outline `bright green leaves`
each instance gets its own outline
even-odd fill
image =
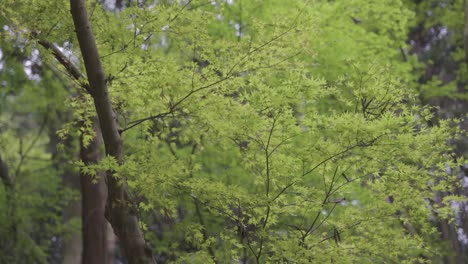
[[[412,13],[402,5],[401,1],[369,1],[360,4],[360,1],[336,1],[332,3],[324,1],[316,1],[311,3],[311,11],[316,19],[316,34],[310,34],[307,48],[314,54],[313,61],[309,57],[311,67],[310,71],[319,76],[324,77],[332,84],[344,75],[348,76],[356,73],[353,65],[358,63],[362,73],[366,68],[380,68],[386,65],[403,81],[412,80],[411,69],[409,64],[399,63],[406,57],[400,52],[405,50],[405,42],[407,31],[407,21],[412,17]]]
[[[115,159],[107,157],[97,164],[77,163],[83,173],[95,177],[102,171],[112,171],[116,177],[127,178],[130,194],[151,244],[156,252],[182,263],[196,263],[244,261],[262,263],[295,262],[337,263],[416,262],[420,255],[431,256],[434,231],[429,220],[438,209],[430,201],[434,191],[445,191],[453,180],[444,170],[450,164],[446,142],[453,134],[446,122],[429,128],[430,109],[418,106],[410,86],[412,64],[403,62],[401,51],[411,13],[398,1],[354,1],[248,1],[229,3],[215,0],[210,6],[203,1],[193,1],[186,5],[168,3],[143,7],[131,6],[116,14],[96,7],[91,18],[114,107],[122,128],[124,144],[123,164],[118,164]],[[58,132],[62,140],[78,124],[85,146],[93,137],[91,99],[81,94],[69,100],[74,112],[74,121]]]
[[[439,164],[447,164],[445,141],[451,135],[448,126],[429,128],[425,122],[430,116],[428,109],[414,105],[414,95],[407,86],[411,67],[400,62],[407,22],[411,15],[399,2],[373,2],[364,5],[360,2],[293,1],[288,9],[293,15],[282,15],[284,2],[270,3],[272,7],[252,2],[232,5],[219,3],[213,6],[183,10],[179,5],[158,5],[153,8],[128,8],[117,15],[99,11],[93,17],[112,96],[124,130],[125,154],[124,163],[120,166],[106,159],[95,167],[104,170],[115,170],[118,175],[126,177],[139,207],[144,219],[165,223],[152,243],[157,250],[173,256],[179,261],[201,262],[215,258],[221,262],[243,259],[261,262],[295,261],[301,263],[334,261],[338,263],[413,260],[421,254],[430,255],[429,242],[434,233],[429,222],[431,211],[427,202],[434,190],[444,189],[450,181]],[[148,224],[147,237],[153,237]]]
[[[410,21],[414,32],[410,36],[414,52],[418,54],[418,59],[424,67],[416,64],[414,68],[417,76],[422,78],[416,84],[423,100],[429,102],[439,98],[445,98],[445,100],[466,100],[465,92],[457,90],[461,83],[466,82],[466,63],[464,63],[463,39],[464,21],[463,0],[455,1],[423,1],[419,2],[409,1],[402,1],[417,15]]]

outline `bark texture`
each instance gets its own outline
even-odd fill
[[[95,178],[89,175],[81,174],[82,214],[83,253],[82,264],[102,264],[108,263],[107,222],[104,216],[105,212],[105,207],[107,196],[107,192],[105,184],[105,173],[98,173]],[[90,164],[94,164],[98,162],[102,159],[102,153],[101,149],[102,139],[96,117],[93,123],[96,134],[95,138],[85,147],[82,137],[80,141],[80,158],[86,165]]]
[[[85,66],[90,88],[90,92],[93,98],[95,107],[97,113],[104,142],[106,155],[113,156],[120,164],[122,155],[122,140],[119,131],[119,127],[116,115],[112,107],[108,92],[104,73],[89,20],[84,0],[70,0],[71,11],[81,52]],[[147,247],[138,223],[138,219],[134,210],[129,206],[130,202],[128,197],[126,184],[124,180],[113,177],[112,172],[108,171],[106,177],[106,181],[108,188],[108,196],[106,208],[106,217],[112,225],[113,229],[119,240],[126,257],[130,263],[154,263],[151,252]]]

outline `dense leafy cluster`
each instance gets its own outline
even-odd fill
[[[441,257],[443,249],[431,219],[450,218],[449,202],[460,199],[452,195],[439,204],[433,198],[436,192],[449,190],[457,183],[446,169],[455,166],[447,141],[458,133],[442,120],[438,126],[430,126],[431,108],[420,105],[411,83],[415,60],[404,55],[406,37],[412,13],[401,1],[271,1],[173,1],[163,4],[131,5],[121,10],[109,10],[89,2],[90,17],[114,106],[120,122],[124,148],[122,165],[110,155],[97,164],[87,165],[70,156],[68,161],[92,177],[99,171],[114,171],[114,177],[126,179],[145,237],[159,260],[180,263],[228,263],[235,261],[254,263],[420,263]],[[0,11],[4,24],[2,41],[22,50],[38,52],[45,67],[39,80],[30,83],[24,88],[3,92],[0,146],[1,158],[11,166],[20,166],[24,159],[21,140],[35,141],[34,136],[25,135],[19,142],[13,140],[18,125],[6,119],[24,101],[34,101],[25,112],[36,113],[49,107],[55,112],[71,112],[73,116],[58,127],[62,147],[75,133],[82,133],[86,145],[95,135],[92,128],[93,106],[87,92],[67,78],[66,69],[55,64],[53,53],[37,45],[39,40],[46,39],[69,51],[71,62],[82,65],[66,1],[37,1],[31,5],[26,1],[7,1]],[[63,197],[57,174],[34,171],[39,165],[29,159],[16,176],[25,199],[40,201],[46,198],[50,206],[60,206],[59,202],[47,196]],[[53,162],[46,148],[35,142],[35,156],[45,158],[49,169]],[[22,177],[46,194],[36,200],[32,191],[21,185]],[[18,79],[10,81],[6,70],[0,75],[8,87],[19,84]],[[43,213],[28,213],[34,223]],[[6,205],[6,195],[0,195],[0,206]],[[46,134],[37,136],[46,145]],[[42,103],[35,98],[49,98]],[[28,202],[19,200],[24,208]],[[64,109],[64,100],[70,107]]]

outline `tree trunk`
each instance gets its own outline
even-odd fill
[[[105,147],[106,154],[114,158],[121,164],[122,148],[122,140],[120,134],[116,115],[112,107],[107,88],[104,72],[101,65],[100,59],[94,37],[89,20],[84,0],[70,0],[71,11],[81,52],[85,66],[91,92],[98,117]],[[116,179],[113,175],[111,171],[107,171],[106,180],[108,188],[108,197],[106,207],[106,217],[111,224],[115,233],[118,237],[125,255],[130,263],[154,263],[151,252],[147,247],[142,233],[140,229],[136,212],[128,205],[132,204],[129,200],[126,183],[124,179]]]
[[[105,207],[107,196],[107,192],[105,184],[105,173],[100,172],[94,177],[81,173],[82,214],[83,253],[82,264],[106,264],[108,259],[107,234],[107,221],[104,216],[105,212]],[[98,163],[102,158],[102,152],[100,148],[102,144],[102,138],[97,121],[96,117],[93,123],[96,135],[92,141],[85,148],[82,136],[80,140],[80,158],[86,165]]]
[[[465,62],[468,66],[468,0],[464,0],[464,44],[465,58]]]
[[[0,230],[2,234],[0,238],[0,263],[12,263],[16,262],[18,257],[17,250],[18,245],[17,244],[17,222],[15,191],[15,180],[11,174],[10,174],[8,166],[2,159],[0,155],[0,178],[3,184],[3,188],[5,192],[5,207],[6,211],[2,213],[4,213],[8,216],[6,225],[5,230]]]
[[[64,147],[64,151],[58,151],[58,145],[61,141],[56,132],[62,124],[69,121],[70,117],[70,113],[63,113],[55,112],[56,118],[52,119],[48,124],[49,128],[48,134],[49,138],[49,146],[48,151],[52,154],[53,166],[60,174],[64,186],[77,191],[80,189],[80,180],[79,175],[72,167],[69,163],[70,158],[75,159],[78,155],[76,145],[76,140],[70,137],[63,142]],[[81,233],[77,230],[67,239],[63,241],[63,248],[62,252],[63,258],[62,263],[67,264],[81,264],[82,255],[82,238]],[[63,221],[66,226],[71,220],[81,218],[81,199],[77,199],[75,200],[71,200],[63,209]]]
[[[63,248],[63,259],[62,264],[78,264],[82,263],[82,258],[83,242],[82,237],[80,232],[76,232],[68,239],[64,241]],[[69,222],[73,218],[81,216],[81,210],[80,199],[75,201],[71,201],[64,209],[64,220],[65,224]]]

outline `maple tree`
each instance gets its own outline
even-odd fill
[[[0,10],[4,25],[1,40],[20,54],[39,53],[42,66],[37,79],[23,88],[18,84],[3,94],[5,104],[0,148],[2,167],[17,167],[16,174],[2,173],[3,187],[2,208],[19,208],[9,195],[18,195],[30,200],[21,181],[44,185],[42,177],[30,171],[36,166],[21,142],[26,139],[49,168],[55,160],[36,141],[48,141],[34,120],[33,129],[18,141],[14,139],[21,124],[6,122],[6,116],[17,111],[18,105],[38,97],[45,100],[27,106],[26,112],[37,113],[42,110],[70,113],[70,120],[61,120],[59,149],[73,149],[73,144],[66,146],[66,141],[80,134],[81,150],[97,154],[102,147],[104,155],[67,157],[86,179],[106,184],[105,217],[111,224],[129,263],[171,262],[184,263],[227,263],[236,260],[246,263],[308,262],[357,263],[391,262],[406,263],[426,262],[444,254],[431,218],[451,219],[453,213],[448,203],[462,198],[455,195],[446,196],[440,203],[433,203],[434,192],[450,190],[458,181],[446,169],[458,165],[447,142],[461,133],[446,120],[432,126],[427,123],[433,116],[430,107],[422,105],[412,88],[414,61],[402,55],[412,13],[402,1],[241,1],[164,1],[158,4],[138,2],[121,9],[84,1],[37,1],[33,3],[7,0]],[[72,195],[60,186],[57,170],[49,176],[58,184],[55,188],[37,187],[48,195]],[[27,250],[36,247],[34,243],[18,254],[45,262],[47,243],[33,253]],[[54,231],[43,233],[44,237],[63,235],[58,221],[49,224]],[[11,215],[2,220],[2,232],[7,232],[18,216]],[[51,204],[58,207],[68,199],[60,199]],[[36,218],[32,212],[29,218],[33,226]],[[60,215],[47,212],[48,218]]]

